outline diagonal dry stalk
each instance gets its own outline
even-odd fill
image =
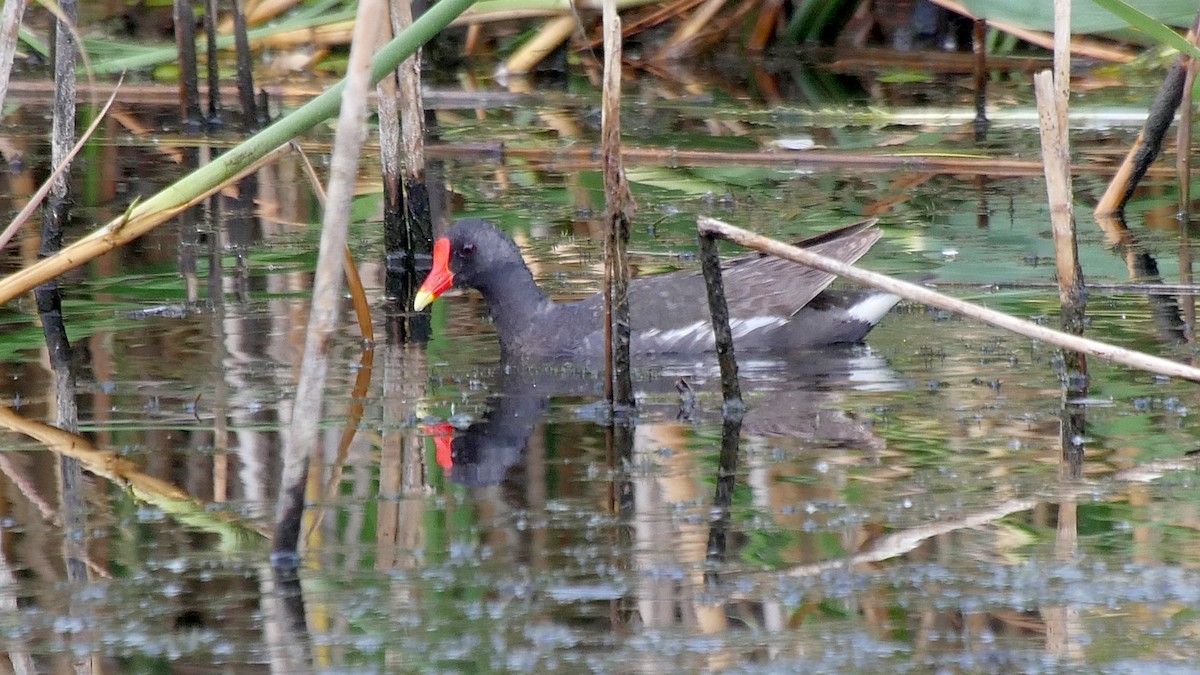
[[[1113,175],[1106,190],[1097,203],[1093,212],[1097,217],[1122,212],[1142,179],[1161,151],[1166,134],[1174,119],[1183,97],[1187,80],[1188,64],[1194,59],[1185,53],[1180,53],[1168,71],[1150,109],[1145,123],[1118,169]],[[1200,45],[1200,12],[1186,36],[1187,41],[1194,45]]]
[[[42,202],[52,188],[55,181],[61,175],[70,167],[72,161],[86,144],[104,119],[114,102],[123,79],[117,82],[117,84],[107,102],[67,155],[64,161],[59,164],[52,173],[0,235],[0,250],[6,245]]]
[[[364,286],[351,250],[347,244],[345,251],[343,267],[347,283],[363,340],[369,343],[374,343],[374,333],[370,310],[370,304],[366,296]],[[320,205],[324,210],[327,202],[326,194],[319,177],[310,160],[297,143],[291,143],[292,147],[297,151],[302,161],[302,166]]]
[[[136,463],[113,452],[99,449],[82,437],[41,422],[26,419],[9,408],[0,406],[0,426],[34,439],[56,454],[77,459],[91,472],[131,492],[135,498],[154,505],[184,522],[215,532],[231,532],[240,537],[252,534],[254,539],[265,533],[259,526],[241,522],[227,512],[209,510],[206,505],[170,483],[144,473]]]
[[[847,279],[859,284],[898,295],[904,299],[939,308],[1055,346],[1103,358],[1119,364],[1168,376],[1200,382],[1200,368],[1091,339],[1072,335],[936,292],[927,288],[840,262],[805,249],[797,248],[705,216],[696,219],[699,233],[716,235],[743,246],[774,255]]]

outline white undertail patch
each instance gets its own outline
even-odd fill
[[[871,295],[845,310],[848,318],[866,323],[870,325],[876,325],[901,299],[898,295],[885,293]]]

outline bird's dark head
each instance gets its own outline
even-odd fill
[[[513,267],[524,268],[524,264],[520,251],[512,239],[491,223],[480,219],[465,219],[455,223],[435,242],[433,268],[421,286],[414,301],[414,309],[420,311],[452,287],[471,287],[486,292],[493,281],[509,275]]]

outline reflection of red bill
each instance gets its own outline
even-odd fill
[[[424,431],[434,439],[436,454],[436,460],[439,466],[443,468],[446,474],[450,474],[453,468],[452,449],[453,436],[456,430],[453,426],[446,422],[442,422],[435,425],[425,425]]]

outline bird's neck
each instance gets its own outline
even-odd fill
[[[556,305],[536,284],[530,271],[523,265],[514,265],[490,276],[489,283],[478,287],[488,305],[489,313],[495,326],[503,352],[512,353],[522,351],[518,343],[530,339],[539,331],[547,328],[546,324]]]

